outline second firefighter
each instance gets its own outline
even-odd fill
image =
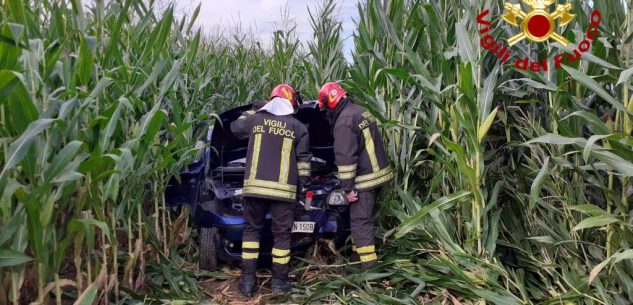
[[[342,189],[346,192],[347,198],[350,203],[350,225],[354,249],[359,256],[363,269],[372,266],[377,260],[374,238],[374,231],[373,212],[376,200],[377,189],[388,182],[393,178],[393,173],[387,156],[376,120],[368,111],[357,105],[348,97],[345,90],[336,83],[331,82],[324,85],[319,92],[319,104],[321,109],[327,108],[334,140],[334,154]]]

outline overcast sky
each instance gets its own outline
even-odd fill
[[[309,19],[308,6],[313,13],[322,0],[234,0],[230,1],[212,0],[173,0],[177,5],[177,11],[192,13],[198,3],[202,3],[201,10],[197,20],[198,24],[208,32],[214,31],[218,26],[230,28],[240,23],[243,30],[257,33],[261,37],[263,45],[269,45],[276,22],[280,22],[283,8],[287,7],[291,19],[297,24],[297,34],[302,41],[312,40],[312,32]],[[336,0],[340,7],[340,19],[343,23],[343,37],[345,41],[346,56],[348,57],[354,42],[351,36],[355,28],[354,21],[358,19],[358,13],[356,5],[359,0]]]

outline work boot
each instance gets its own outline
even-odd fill
[[[245,274],[240,277],[239,285],[239,289],[242,294],[247,297],[252,297],[254,292],[256,288],[257,282],[256,278],[254,274]]]
[[[274,293],[286,293],[290,291],[291,290],[291,286],[290,282],[287,278],[285,279],[277,278],[273,278],[272,281],[271,286],[273,294]]]

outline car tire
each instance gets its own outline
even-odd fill
[[[203,195],[204,190],[204,188],[203,190],[204,185],[201,180],[200,182],[199,180],[197,188],[197,193],[193,201],[193,205],[189,206],[190,211],[190,215],[195,218],[196,216],[197,218],[197,211],[198,209],[204,194]]]
[[[200,228],[199,251],[199,268],[203,270],[214,270],[218,268],[218,257],[217,250],[219,237],[218,228],[213,227],[211,228]]]

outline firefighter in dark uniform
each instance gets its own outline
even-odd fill
[[[375,205],[377,189],[392,179],[393,174],[375,118],[368,111],[353,103],[344,90],[336,83],[331,82],[324,85],[319,92],[319,104],[322,110],[327,107],[334,140],[334,154],[342,189],[346,192],[347,198],[350,203],[350,219],[352,238],[354,245],[354,249],[359,256],[361,267],[368,268],[377,262],[377,256],[375,251],[374,236],[373,210]]]
[[[244,214],[246,225],[243,234],[242,271],[239,287],[243,294],[251,297],[256,287],[257,260],[259,256],[260,232],[265,224],[265,214],[270,211],[272,218],[272,231],[274,238],[274,246],[272,250],[272,289],[274,293],[288,292],[291,288],[288,278],[290,255],[290,239],[297,196],[310,178],[310,164],[309,135],[306,127],[299,121],[293,117],[297,104],[295,91],[289,85],[278,85],[272,92],[270,101],[257,110],[249,110],[231,124],[231,129],[235,136],[241,139],[249,138],[242,196],[245,198]]]

